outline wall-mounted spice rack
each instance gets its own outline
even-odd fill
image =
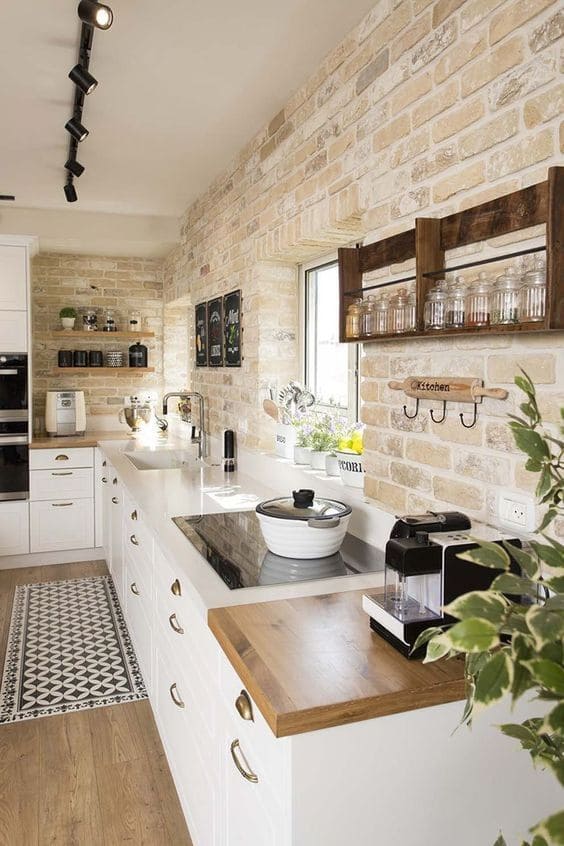
[[[551,167],[548,172],[547,180],[493,200],[441,218],[416,218],[414,228],[374,243],[354,248],[341,248],[338,252],[340,292],[340,342],[372,342],[403,338],[546,331],[564,329],[564,167]],[[501,261],[546,250],[546,307],[544,319],[536,322],[487,325],[476,327],[465,325],[458,328],[424,329],[424,304],[427,293],[443,274]],[[349,336],[346,332],[346,310],[353,301],[372,291],[415,281],[416,306],[416,328],[407,332]],[[535,226],[546,223],[546,245],[502,254],[445,268],[445,255],[447,251]],[[415,258],[415,271],[412,275],[363,287],[363,274],[405,262]]]

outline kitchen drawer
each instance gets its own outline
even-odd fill
[[[30,503],[30,525],[31,553],[50,551],[80,549],[93,547],[94,537],[94,499],[66,499],[57,501],[39,501]]]
[[[77,468],[75,469],[33,470],[30,474],[30,500],[36,500],[77,499],[93,497],[93,468]]]
[[[152,655],[152,641],[150,620],[143,597],[142,589],[139,587],[139,594],[133,592],[132,587],[136,590],[140,582],[140,577],[130,566],[130,562],[127,562],[127,587],[125,597],[125,606],[127,625],[132,638],[136,654],[146,687],[150,694],[152,690],[152,669],[151,665]]]
[[[196,729],[193,720],[192,705],[187,693],[189,685],[182,675],[175,670],[166,656],[158,647],[155,651],[155,676],[154,695],[156,719],[180,800],[186,815],[194,846],[217,846],[219,842],[218,832],[219,787],[219,763],[215,748],[209,748],[205,759],[200,753],[195,741]]]
[[[28,554],[30,550],[29,529],[29,505],[27,501],[6,501],[0,503],[0,556]]]
[[[187,594],[187,580],[167,560],[159,548],[155,546],[154,588],[155,592],[155,614],[166,629],[170,629],[170,616],[174,614],[182,627],[189,633],[192,654],[207,682],[215,687],[219,685],[219,656],[220,648],[208,627],[206,619],[198,610]]]
[[[134,535],[138,543],[138,548],[144,551],[146,555],[152,558],[153,552],[153,536],[151,531],[147,525],[142,512],[137,507],[127,495],[124,497],[124,522],[126,526],[126,531],[129,536]]]
[[[37,470],[60,469],[94,467],[94,449],[89,447],[73,448],[66,449],[65,447],[54,449],[31,449],[29,453],[30,465],[30,470]]]
[[[144,607],[145,613],[148,619],[152,621],[153,615],[152,572],[151,564],[146,560],[136,560],[127,548],[124,555],[125,567],[125,595],[128,600],[130,596],[135,596]]]

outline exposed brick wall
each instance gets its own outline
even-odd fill
[[[163,296],[162,262],[144,259],[44,253],[33,258],[31,276],[33,343],[33,384],[34,420],[44,415],[46,390],[84,389],[88,415],[112,414],[116,416],[125,396],[148,390],[160,390],[162,384]],[[141,313],[145,328],[156,333],[154,339],[139,339],[148,346],[149,366],[155,367],[154,374],[118,375],[109,369],[93,372],[65,374],[64,370],[57,371],[57,349],[122,349],[126,354],[132,341],[124,340],[111,342],[105,333],[93,333],[92,339],[76,338],[64,336],[50,337],[44,332],[60,328],[59,312],[62,306],[73,306],[77,309],[91,305],[98,310],[100,324],[104,308],[113,308],[123,328],[129,311],[135,309]]]
[[[262,131],[250,140],[223,175],[185,212],[180,246],[165,264],[165,300],[195,303],[237,287],[244,289],[245,362],[241,371],[200,369],[190,377],[209,399],[212,432],[229,425],[237,428],[247,446],[271,446],[272,426],[261,410],[262,388],[272,377],[298,374],[295,265],[362,237],[368,243],[412,226],[415,215],[444,215],[546,178],[547,167],[562,162],[564,86],[559,73],[564,14],[556,0],[381,0]],[[437,339],[366,345],[362,367],[363,418],[367,425],[368,493],[391,510],[413,509],[437,502],[461,507],[482,518],[499,486],[531,486],[507,438],[502,419],[515,402],[484,402],[476,429],[463,430],[453,408],[442,427],[429,422],[427,402],[423,415],[410,425],[400,412],[405,398],[386,389],[387,379],[415,371],[478,376],[490,383],[510,386],[517,364],[525,364],[541,384],[542,403],[553,418],[564,393],[562,336]],[[510,237],[479,248],[495,250],[513,241]]]

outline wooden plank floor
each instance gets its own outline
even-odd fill
[[[42,718],[0,726],[0,845],[7,846],[117,846],[124,844],[139,846],[193,846],[188,831],[148,700]],[[14,591],[17,584],[106,574],[106,562],[84,562],[0,571],[0,666],[3,666]]]

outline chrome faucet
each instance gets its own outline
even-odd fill
[[[204,429],[204,398],[200,393],[192,391],[167,392],[163,397],[162,412],[165,416],[168,412],[168,400],[172,397],[180,399],[196,399],[198,403],[199,426],[198,435],[194,435],[195,429],[192,425],[192,442],[198,443],[198,458],[201,459],[207,457],[207,446],[206,435]]]

